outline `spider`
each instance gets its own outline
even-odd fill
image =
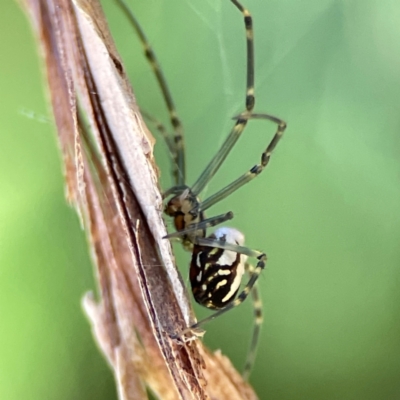
[[[245,102],[245,110],[233,118],[236,122],[223,144],[193,185],[189,186],[186,182],[185,151],[183,129],[165,79],[155,54],[136,18],[123,0],[116,0],[126,14],[135,30],[143,46],[145,55],[149,62],[157,79],[170,116],[170,122],[173,128],[173,134],[169,134],[164,126],[148,114],[143,115],[154,124],[165,140],[173,161],[173,174],[175,185],[163,194],[163,198],[167,201],[164,212],[173,219],[176,231],[166,236],[169,240],[179,238],[185,249],[192,252],[189,275],[194,299],[202,305],[217,312],[187,328],[179,335],[194,332],[202,325],[236,307],[252,293],[255,319],[252,338],[243,373],[244,378],[248,379],[255,358],[257,345],[262,319],[261,303],[256,286],[257,280],[266,263],[267,258],[265,253],[244,246],[244,235],[234,228],[220,227],[212,234],[207,236],[206,230],[233,218],[232,212],[208,218],[205,217],[205,211],[259,175],[269,163],[271,155],[286,129],[286,124],[283,120],[268,114],[253,113],[255,103],[254,84],[254,47],[252,15],[238,0],[229,0],[243,15],[245,27],[247,47],[247,78]],[[262,119],[271,121],[278,126],[275,134],[261,156],[261,161],[237,179],[203,201],[200,198],[200,194],[216,173],[243,132],[250,119]],[[243,275],[249,273],[249,281],[239,293]],[[258,260],[255,268],[246,262],[249,256]]]

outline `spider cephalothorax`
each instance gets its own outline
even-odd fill
[[[204,220],[204,216],[198,207],[200,200],[191,192],[190,188],[186,188],[180,193],[171,198],[167,203],[164,212],[173,218],[175,229],[178,231],[183,231],[192,226],[197,225],[200,221]],[[198,229],[188,234],[181,235],[181,240],[184,246],[187,250],[191,250],[193,247],[193,243],[190,237],[197,236],[205,237],[205,229]]]

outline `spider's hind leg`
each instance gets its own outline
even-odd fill
[[[247,353],[246,359],[242,375],[245,380],[248,380],[250,374],[255,361],[261,328],[263,322],[262,303],[259,291],[257,281],[253,287],[251,291],[252,299],[253,303],[254,323],[252,337],[250,343],[249,349]],[[246,262],[245,268],[250,277],[255,269],[251,264],[247,263]]]

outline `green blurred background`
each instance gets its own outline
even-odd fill
[[[245,232],[248,246],[268,252],[268,267],[260,279],[265,317],[257,361],[251,380],[261,399],[400,399],[400,185],[400,5],[397,0],[334,1],[330,0],[243,0],[254,16],[256,48],[256,110],[276,115],[288,121],[288,129],[267,170],[259,178],[207,213],[213,215],[231,210],[236,214],[232,225]],[[94,287],[85,239],[74,211],[65,204],[60,159],[47,105],[35,45],[27,19],[13,1],[0,2],[1,58],[0,70],[0,278],[0,399],[112,399],[116,397],[112,376],[93,343],[89,326],[80,308],[81,295]],[[245,43],[242,17],[228,0],[131,0],[132,7],[144,27],[162,64],[186,130],[189,183],[193,183],[232,127],[231,117],[243,109],[245,74]],[[141,107],[167,123],[167,115],[152,74],[129,24],[111,0],[103,0],[110,24],[132,80]],[[206,343],[213,349],[220,348],[241,369],[251,331],[252,317],[250,301],[207,326]],[[209,195],[258,162],[260,154],[274,131],[273,123],[252,121],[234,151],[207,189]],[[161,140],[155,150],[164,189],[171,184],[169,160]],[[177,246],[177,258],[186,282],[190,256]],[[208,311],[195,307],[199,317],[207,315]]]

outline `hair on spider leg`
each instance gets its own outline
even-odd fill
[[[207,229],[221,224],[233,218],[233,213],[229,212],[209,218],[204,215],[206,211],[258,176],[268,165],[272,154],[284,133],[287,124],[278,117],[263,113],[253,113],[255,102],[255,75],[253,18],[248,9],[238,0],[228,0],[242,15],[245,30],[246,50],[246,86],[244,100],[244,111],[234,117],[235,122],[229,133],[213,157],[192,186],[186,182],[186,170],[184,132],[168,86],[158,61],[141,27],[131,11],[123,0],[116,0],[130,21],[143,47],[145,55],[156,77],[169,114],[172,133],[162,125],[156,123],[170,153],[173,169],[174,186],[164,192],[163,198],[166,202],[164,210],[165,214],[171,217],[176,231],[164,237],[170,240],[180,239],[184,248],[192,253],[189,276],[195,300],[200,304],[215,311],[212,315],[186,328],[181,332],[171,337],[177,340],[187,335],[193,338],[193,333],[206,323],[218,317],[241,304],[251,294],[253,300],[254,318],[254,327],[249,351],[246,360],[243,376],[247,380],[254,362],[262,318],[261,303],[257,287],[257,279],[265,267],[267,258],[265,253],[244,246],[244,235],[234,228],[217,228],[213,234],[207,236]],[[248,122],[256,119],[270,121],[276,125],[275,134],[262,152],[260,162],[218,191],[201,201],[200,196],[218,171],[245,130]],[[254,258],[258,261],[254,267],[249,264],[246,258]],[[242,280],[246,273],[249,277],[242,290],[240,290]]]

